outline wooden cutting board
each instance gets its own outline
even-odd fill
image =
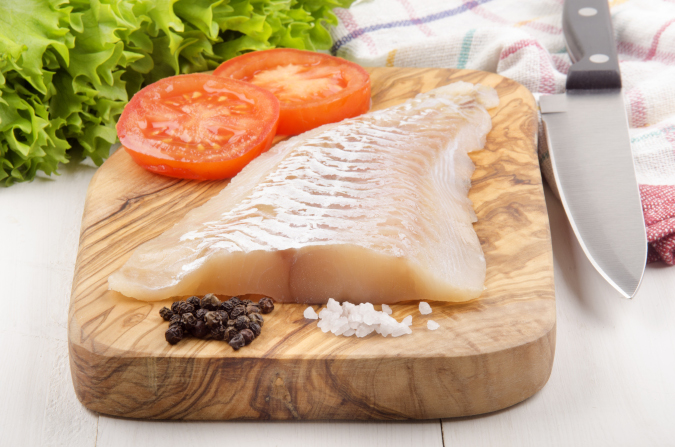
[[[88,409],[116,416],[165,419],[397,419],[468,416],[502,409],[528,398],[543,387],[551,373],[555,344],[555,306],[551,241],[536,148],[537,115],[533,96],[520,84],[495,74],[467,70],[371,68],[373,110],[392,106],[425,91],[458,80],[495,86],[502,102],[492,111],[493,125],[484,150],[470,154],[476,165],[470,193],[478,218],[475,227],[487,260],[486,290],[479,299],[459,304],[432,302],[433,314],[422,317],[415,302],[393,305],[393,316],[398,320],[413,315],[412,334],[394,339],[373,334],[362,339],[324,334],[313,321],[302,318],[305,305],[277,305],[274,312],[266,316],[262,335],[247,347],[236,352],[224,342],[187,339],[172,347],[163,338],[168,325],[157,313],[171,301],[149,303],[138,301],[107,290],[107,277],[126,261],[135,248],[174,225],[191,209],[202,204],[228,183],[183,181],[150,174],[134,164],[124,151],[118,151],[96,172],[87,193],[70,306],[68,336],[72,378],[78,398]],[[430,318],[442,325],[433,333],[425,327]]]

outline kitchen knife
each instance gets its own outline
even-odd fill
[[[633,298],[643,277],[647,254],[647,244],[643,216],[631,151],[627,120],[622,94],[620,72],[607,0],[565,0],[563,11],[563,28],[566,45],[573,63],[569,70],[566,85],[566,93],[541,97],[539,101],[555,178],[562,203],[582,248],[597,271],[626,298]]]

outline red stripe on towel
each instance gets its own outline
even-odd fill
[[[656,53],[659,42],[661,36],[668,27],[673,23],[675,23],[675,19],[672,19],[667,22],[658,30],[653,39],[652,44],[645,60],[651,60]]]
[[[648,255],[648,262],[662,261],[670,265],[675,265],[675,186],[665,185],[639,185],[647,234],[647,238],[650,246],[650,251]]]

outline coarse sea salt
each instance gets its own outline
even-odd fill
[[[402,322],[398,322],[392,317],[386,313],[386,304],[382,306],[384,311],[376,311],[371,303],[362,303],[357,305],[347,302],[341,304],[331,298],[325,307],[317,315],[312,307],[308,307],[304,312],[305,318],[314,319],[319,318],[317,325],[324,333],[331,332],[336,335],[364,337],[373,332],[378,333],[385,337],[389,335],[396,337],[412,333],[410,326],[412,322],[412,316],[405,317]],[[387,306],[390,312],[392,310]]]
[[[431,314],[432,312],[432,310],[429,304],[425,302],[420,302],[419,305],[419,309],[420,313],[424,315]]]
[[[433,320],[428,320],[427,324],[427,328],[430,330],[435,330],[439,328],[441,326]]]
[[[314,320],[319,318],[319,317],[313,308],[311,306],[306,309],[305,310],[303,314],[305,319],[310,319]]]

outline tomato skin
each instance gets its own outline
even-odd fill
[[[325,97],[291,101],[285,101],[280,96],[280,118],[277,132],[282,135],[296,135],[325,124],[337,122],[363,114],[369,110],[371,93],[370,78],[367,72],[359,65],[336,57],[314,52],[291,49],[273,49],[248,53],[234,58],[222,64],[214,71],[214,75],[249,81],[262,70],[268,70],[292,64],[311,66],[320,66],[324,65],[339,68],[346,81],[346,87],[338,92]],[[264,88],[265,84],[255,84]]]
[[[277,129],[279,112],[279,102],[270,92],[247,83],[206,74],[191,74],[166,78],[148,86],[135,95],[125,108],[117,124],[118,136],[123,146],[135,162],[149,171],[166,176],[188,179],[207,180],[230,178],[234,176],[256,157],[271,147]]]

